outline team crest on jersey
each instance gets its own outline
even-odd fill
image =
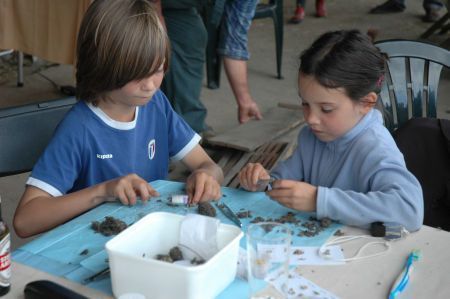
[[[156,144],[154,139],[150,140],[150,141],[148,145],[148,156],[151,161],[154,158],[156,149]]]

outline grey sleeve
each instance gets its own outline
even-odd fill
[[[414,176],[404,167],[392,163],[375,170],[366,177],[361,179],[370,181],[370,191],[366,193],[335,188],[319,187],[317,197],[317,214],[318,218],[328,217],[346,224],[365,227],[374,222],[379,221],[399,224],[403,226],[409,231],[414,231],[419,230],[423,222],[424,207],[423,206],[423,196],[420,184]]]

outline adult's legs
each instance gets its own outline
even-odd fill
[[[163,13],[169,38],[171,42],[171,57],[169,69],[162,83],[161,88],[168,98],[176,112],[181,115],[186,122],[197,132],[201,132],[206,129],[205,120],[207,111],[200,99],[205,59],[205,50],[207,42],[207,33],[203,21],[195,8],[190,9],[171,9],[163,10]]]
[[[398,13],[404,11],[406,7],[405,2],[405,0],[389,0],[383,3],[384,4],[379,5],[372,9],[370,11],[371,14],[375,14],[394,13]]]
[[[423,7],[425,11],[425,16],[421,19],[425,22],[434,22],[438,20],[440,16],[438,12],[442,9],[443,5],[442,1],[436,0],[424,0],[423,3]]]
[[[423,6],[426,11],[427,8],[431,8],[440,9],[443,7],[443,2],[438,0],[423,0]]]

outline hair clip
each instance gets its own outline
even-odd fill
[[[384,74],[382,74],[378,79],[376,85],[377,87],[381,87],[382,84],[384,80]]]

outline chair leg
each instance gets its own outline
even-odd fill
[[[206,52],[206,62],[207,84],[208,89],[215,89],[219,88],[220,84],[221,66],[222,61],[221,56],[217,54],[217,49],[220,33],[220,26],[216,27],[216,26],[209,24],[207,30],[208,28],[208,42]]]
[[[284,22],[283,17],[283,1],[281,0],[279,1],[278,1],[274,17],[273,19],[274,21],[275,36],[276,42],[276,47],[277,69],[277,76],[278,80],[283,78],[281,74],[282,55],[283,49],[283,26]]]
[[[19,51],[18,52],[18,57],[17,74],[18,74],[17,81],[17,86],[19,87],[23,87],[24,83],[23,75],[23,64],[24,56],[23,52]]]
[[[432,35],[433,33],[444,25],[449,18],[449,13],[448,13],[443,16],[437,21],[427,30],[419,37],[425,39]]]
[[[443,25],[440,31],[439,34],[442,35],[446,33],[450,30],[450,23],[448,25],[447,23],[444,27]]]

